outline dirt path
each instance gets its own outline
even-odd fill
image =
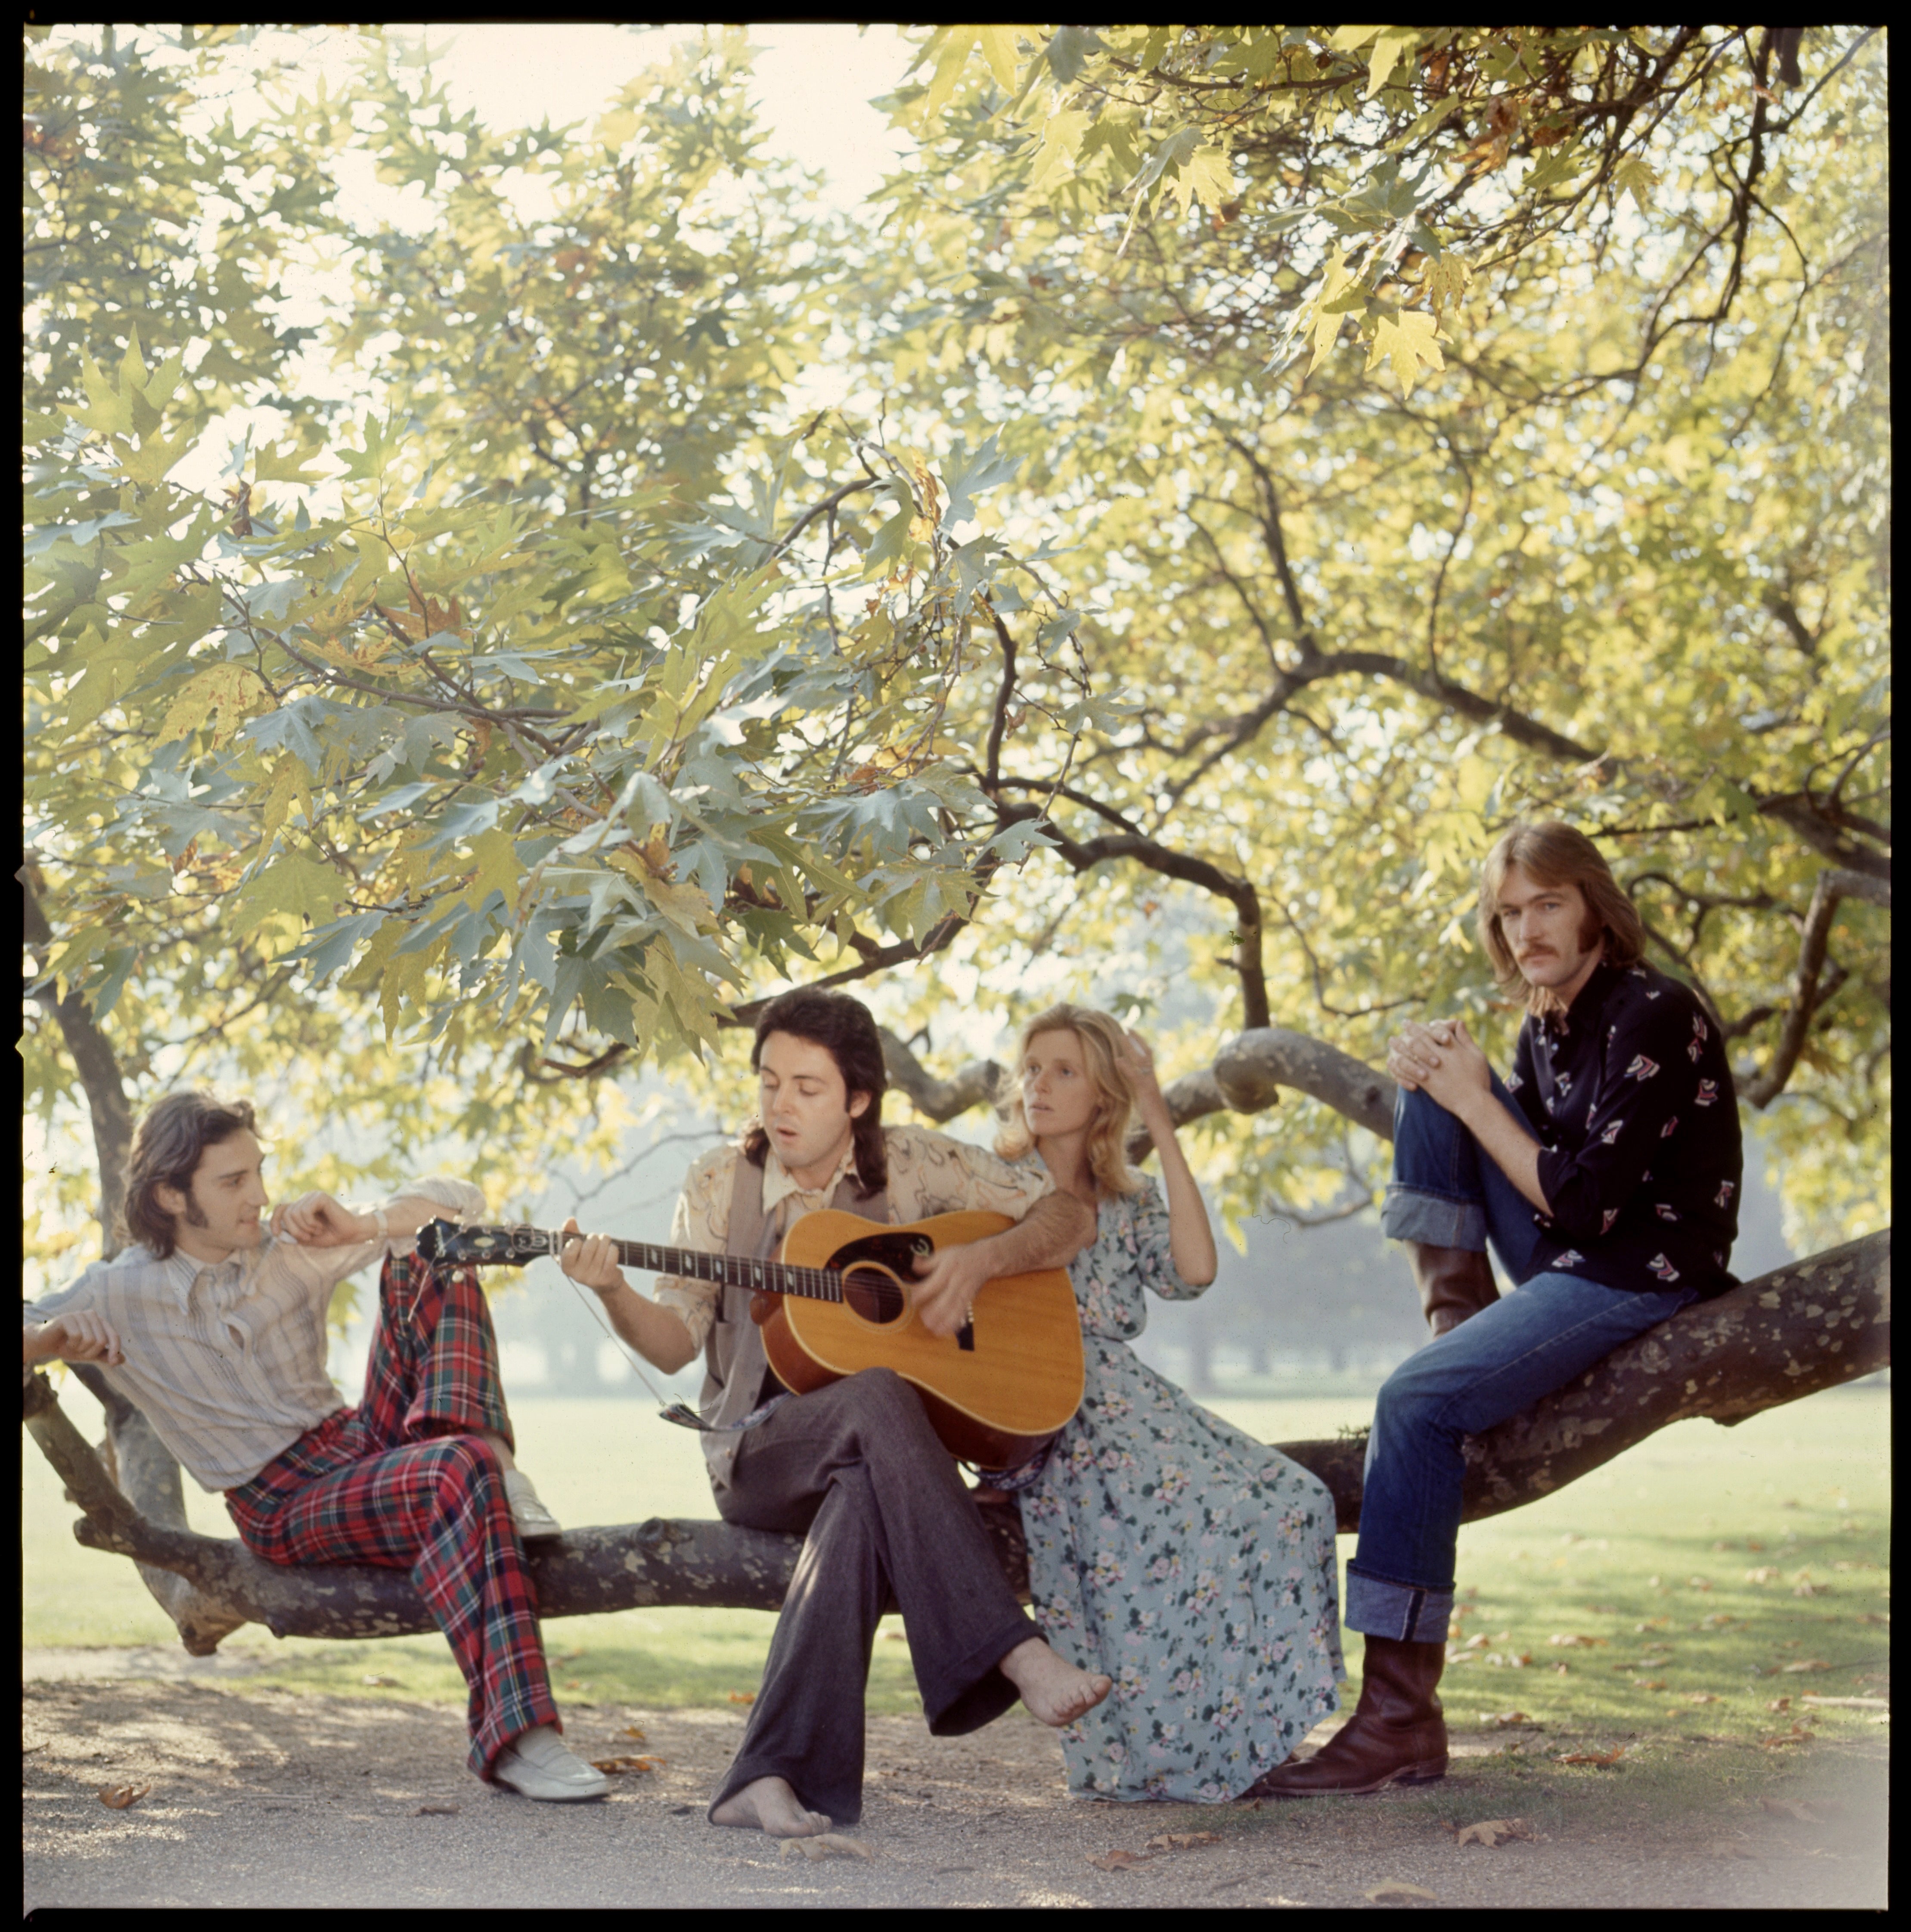
[[[1418,1886],[1443,1906],[1549,1907],[1883,1906],[1886,1736],[1816,1746],[1789,1762],[1782,1797],[1755,1796],[1721,1778],[1703,1815],[1627,1802],[1624,1786],[1508,1760],[1503,1737],[1461,1737],[1449,1780],[1420,1793],[1270,1808],[1122,1807],[1069,1801],[1054,1736],[1018,1712],[969,1739],[932,1740],[917,1718],[872,1720],[867,1809],[851,1836],[872,1855],[810,1862],[754,1836],[708,1827],[703,1804],[741,1728],[732,1712],[574,1708],[568,1734],[590,1757],[642,1754],[663,1761],[652,1772],[618,1778],[604,1804],[545,1807],[481,1786],[464,1771],[461,1718],[450,1708],[292,1694],[215,1671],[134,1677],[105,1672],[155,1667],[124,1652],[30,1655],[23,1691],[25,1906],[311,1907],[482,1906],[1359,1906],[1384,1880]],[[1451,1826],[1528,1810],[1538,1835],[1491,1849],[1457,1844]],[[1201,1832],[1218,1837],[1114,1870],[1089,1862],[1118,1848],[1141,1854],[1151,1837]],[[100,1786],[151,1784],[132,1809],[104,1807]]]

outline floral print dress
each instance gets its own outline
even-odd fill
[[[1071,1794],[1123,1800],[1226,1802],[1288,1757],[1316,1723],[1337,1708],[1336,1680],[1344,1675],[1340,1644],[1334,1502],[1316,1476],[1210,1414],[1138,1360],[1129,1345],[1146,1322],[1144,1289],[1175,1300],[1202,1293],[1180,1279],[1171,1256],[1168,1214],[1151,1179],[1138,1194],[1101,1205],[1099,1238],[1071,1267],[1083,1330],[1086,1380],[1082,1408],[1055,1442],[1039,1480],[1018,1496],[1028,1547],[1033,1609],[1049,1641],[1064,1655],[1114,1680],[1109,1698],[1061,1732]]]

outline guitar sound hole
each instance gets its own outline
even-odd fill
[[[845,1273],[844,1283],[844,1303],[855,1314],[874,1324],[885,1324],[898,1319],[905,1306],[904,1293],[895,1280],[886,1273],[870,1267],[852,1267]]]

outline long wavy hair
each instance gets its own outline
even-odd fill
[[[824,989],[799,988],[773,999],[758,1016],[751,1057],[752,1070],[759,1070],[764,1045],[770,1033],[780,1031],[820,1046],[830,1052],[844,1082],[847,1099],[860,1092],[869,1095],[869,1105],[851,1123],[859,1198],[868,1200],[886,1186],[886,1147],[880,1114],[887,1082],[880,1035],[869,1010],[851,996]],[[766,1131],[759,1120],[749,1127],[742,1146],[744,1157],[758,1167],[764,1166],[770,1144]]]
[[[157,1190],[162,1186],[175,1188],[190,1198],[191,1178],[206,1150],[241,1132],[256,1130],[254,1107],[247,1100],[220,1100],[207,1092],[188,1090],[165,1096],[140,1120],[134,1135],[126,1169],[124,1198],[118,1217],[118,1232],[145,1245],[160,1260],[170,1257],[177,1246],[177,1218],[159,1204]]]
[[[1132,1195],[1142,1186],[1142,1178],[1128,1164],[1125,1144],[1135,1109],[1136,1091],[1120,1062],[1124,1031],[1116,1018],[1097,1010],[1063,1002],[1038,1013],[1023,1027],[1018,1043],[1016,1071],[1016,1087],[1006,1109],[1006,1119],[996,1139],[996,1151],[1006,1159],[1019,1159],[1034,1145],[1020,1086],[1031,1040],[1047,1031],[1071,1030],[1081,1042],[1086,1070],[1096,1091],[1097,1106],[1088,1129],[1086,1150],[1090,1171],[1099,1198]]]
[[[1495,843],[1483,866],[1476,927],[1502,993],[1521,994],[1529,1012],[1540,1016],[1560,1009],[1561,1003],[1553,990],[1527,983],[1501,930],[1498,904],[1508,872],[1516,865],[1542,886],[1576,886],[1586,902],[1588,920],[1579,938],[1587,946],[1604,932],[1606,961],[1619,968],[1634,964],[1644,954],[1645,934],[1640,916],[1591,838],[1562,820],[1515,824]]]

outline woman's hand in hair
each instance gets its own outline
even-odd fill
[[[1138,1110],[1152,1131],[1158,1118],[1169,1112],[1158,1078],[1152,1048],[1138,1033],[1130,1028],[1124,1030],[1121,1066],[1134,1088]]]

